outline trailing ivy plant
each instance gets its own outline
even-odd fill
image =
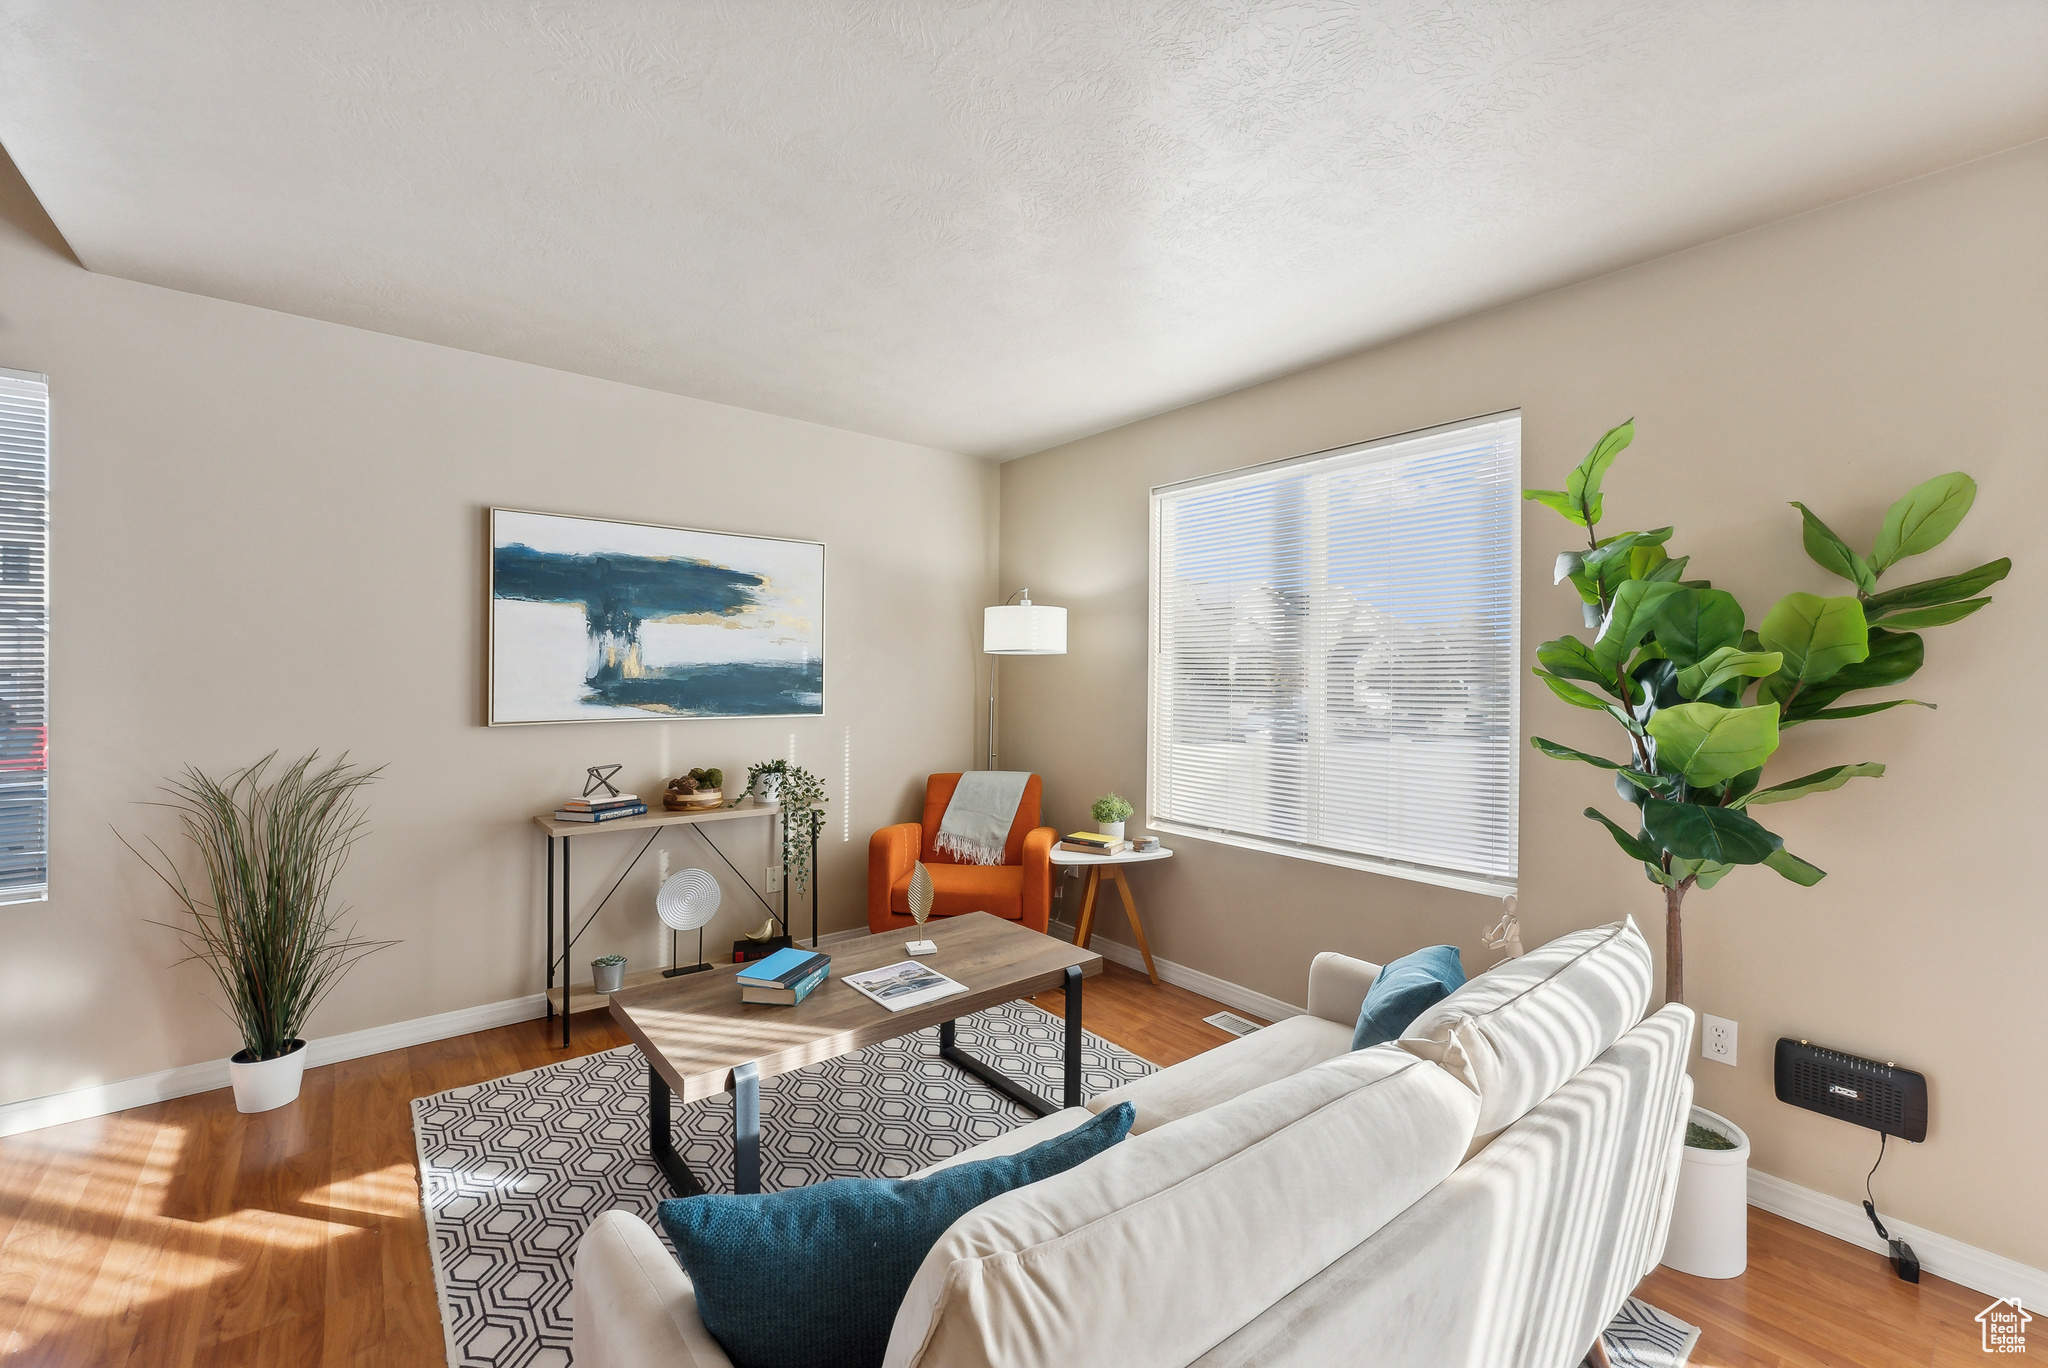
[[[820,806],[827,801],[821,780],[793,762],[779,759],[751,765],[748,772],[748,789],[752,790],[758,777],[765,773],[779,775],[781,779],[778,795],[782,816],[783,865],[793,891],[802,892],[808,888],[811,876],[811,857],[815,836],[825,817]]]
[[[1869,553],[1859,553],[1800,502],[1804,549],[1818,565],[1849,582],[1852,592],[1836,596],[1788,593],[1751,630],[1743,605],[1707,580],[1684,578],[1689,558],[1668,554],[1673,527],[1601,536],[1603,476],[1634,435],[1633,420],[1608,431],[1558,490],[1523,491],[1584,531],[1586,546],[1558,555],[1555,579],[1578,590],[1592,642],[1567,635],[1540,645],[1535,672],[1563,702],[1609,715],[1625,733],[1627,757],[1618,761],[1532,736],[1536,750],[1612,772],[1617,793],[1636,811],[1626,827],[1591,806],[1585,810],[1665,893],[1668,1002],[1683,1002],[1682,903],[1692,887],[1710,888],[1738,865],[1763,865],[1803,887],[1818,883],[1825,871],[1785,849],[1783,839],[1751,816],[1754,809],[1840,788],[1854,778],[1882,776],[1881,762],[1838,764],[1766,788],[1762,775],[1786,728],[1932,704],[1911,697],[1842,703],[1848,695],[1900,685],[1921,669],[1925,646],[1919,630],[1958,622],[1992,601],[1981,592],[2006,577],[2012,565],[2005,557],[1957,574],[1881,590],[1880,581],[1899,561],[1934,549],[1954,531],[1973,504],[1976,483],[1961,471],[1938,476],[1914,488],[1890,507]]]

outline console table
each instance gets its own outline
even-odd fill
[[[549,814],[532,818],[546,839],[547,929],[546,986],[548,1000],[547,1017],[552,1020],[559,1006],[564,1047],[570,1044],[574,989],[571,985],[571,948],[665,828],[765,817],[771,819],[769,833],[771,850],[778,832],[774,819],[780,816],[780,806],[756,806],[746,799],[742,805],[692,812],[651,811],[643,815],[598,823],[561,821]],[[572,931],[571,849],[575,838],[631,831],[647,831],[647,839],[597,907]],[[560,845],[560,875],[561,989],[558,1002],[555,982],[556,877],[558,840]],[[627,976],[625,987],[661,977],[658,970]],[[738,875],[737,869],[700,830],[697,834]],[[787,932],[787,877],[783,884],[784,909],[779,918]],[[753,882],[740,875],[751,890]],[[590,997],[604,998],[592,989]]]

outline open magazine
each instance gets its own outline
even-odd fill
[[[894,1013],[968,991],[965,986],[914,960],[908,960],[874,970],[848,975],[843,981]]]

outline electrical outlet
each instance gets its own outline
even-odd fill
[[[1737,1065],[1737,1025],[1735,1021],[1703,1013],[1701,1017],[1701,1050],[1703,1058],[1733,1066]]]
[[[765,888],[767,892],[777,892],[782,888],[783,870],[781,864],[771,864],[766,867]]]

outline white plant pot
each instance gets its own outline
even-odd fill
[[[1676,1270],[1704,1278],[1725,1279],[1741,1276],[1747,1266],[1747,1168],[1751,1147],[1747,1134],[1726,1118],[1701,1107],[1693,1107],[1690,1119],[1737,1142],[1733,1150],[1712,1150],[1683,1146],[1672,1220],[1661,1263]]]
[[[247,1051],[238,1051],[228,1062],[237,1111],[244,1113],[262,1113],[287,1105],[298,1098],[301,1088],[307,1052],[304,1040],[294,1041],[287,1054],[269,1060],[251,1061],[245,1059]]]
[[[764,773],[756,776],[753,790],[755,802],[759,806],[778,806],[783,775],[774,773]]]
[[[1116,822],[1098,822],[1098,833],[1116,840],[1123,839],[1125,822],[1120,821]]]

